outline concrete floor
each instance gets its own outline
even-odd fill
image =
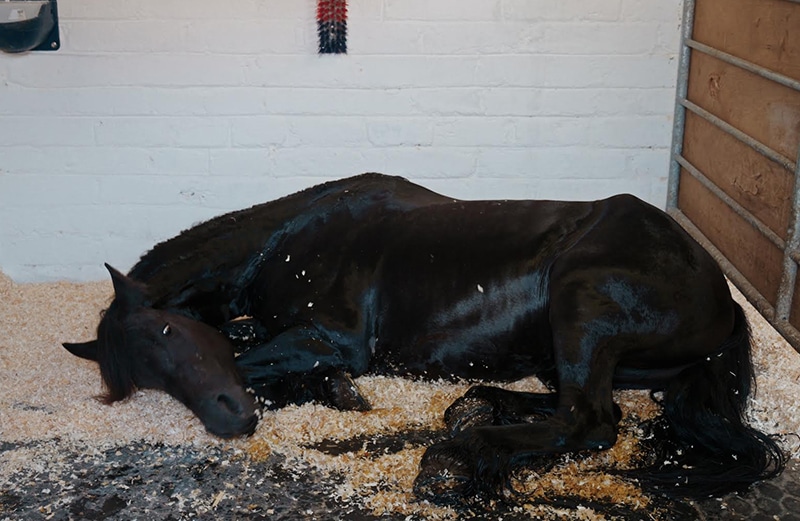
[[[29,457],[36,462],[17,471],[0,488],[0,519],[18,520],[38,519],[67,520],[146,519],[150,520],[213,519],[289,520],[302,519],[369,521],[378,519],[411,521],[425,519],[419,515],[402,514],[377,517],[357,504],[337,502],[330,493],[338,483],[336,477],[318,475],[312,472],[297,473],[284,467],[278,454],[257,463],[228,449],[139,443],[99,450],[51,440],[24,444],[0,443],[0,455]],[[785,474],[771,481],[758,484],[744,495],[733,495],[692,504],[656,500],[657,510],[634,511],[614,505],[577,505],[566,499],[559,502],[559,512],[550,519],[585,519],[586,507],[606,519],[678,521],[689,520],[716,521],[739,520],[762,521],[800,521],[800,465],[792,461]],[[494,504],[490,510],[478,506],[456,508],[453,512],[459,519],[530,519],[530,513],[522,512],[512,504]],[[34,456],[38,453],[56,454],[52,465],[44,464]]]

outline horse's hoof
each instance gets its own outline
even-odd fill
[[[494,424],[494,407],[491,402],[483,398],[466,396],[458,399],[451,404],[444,413],[444,420],[448,430],[453,437],[465,430],[474,427]]]
[[[420,471],[414,482],[413,489],[417,497],[430,500],[437,503],[450,503],[462,501],[470,492],[470,485],[472,478],[472,469],[464,460],[460,458],[456,450],[447,450],[445,441],[445,446],[435,445],[427,450],[420,464]]]
[[[351,376],[347,373],[339,370],[334,370],[324,377],[324,391],[328,402],[334,407],[340,410],[367,411],[371,410],[371,406],[367,400],[363,396],[358,386]]]

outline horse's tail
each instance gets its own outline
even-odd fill
[[[741,306],[735,303],[735,322],[733,331],[718,353],[712,355],[702,362],[686,369],[665,388],[663,400],[663,421],[653,434],[657,449],[657,460],[639,477],[670,495],[697,497],[720,494],[745,488],[754,482],[779,475],[784,469],[787,457],[773,438],[747,425],[744,412],[755,380],[750,355],[750,330]]]

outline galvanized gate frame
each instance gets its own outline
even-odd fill
[[[703,53],[800,92],[800,82],[791,78],[694,40],[692,36],[696,0],[684,0],[682,28],[668,187],[667,212],[712,254],[728,277],[755,307],[796,349],[800,352],[800,331],[789,323],[789,319],[795,288],[800,260],[800,185],[800,149],[795,159],[788,158],[691,102],[687,99],[690,61],[692,50]],[[687,109],[795,174],[792,198],[792,208],[787,241],[781,238],[751,213],[731,198],[686,159],[682,154],[686,113]],[[782,273],[776,305],[772,305],[713,244],[677,206],[681,169],[686,171],[748,223],[778,247],[784,254]],[[800,0],[783,0],[799,4]]]

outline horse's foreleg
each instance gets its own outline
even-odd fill
[[[286,331],[263,343],[252,346],[244,352],[237,355],[236,364],[247,385],[264,402],[273,407],[281,407],[291,403],[298,404],[314,401],[343,410],[369,410],[369,403],[362,395],[350,375],[350,364],[337,345],[322,338],[316,330],[302,327],[298,327]]]
[[[253,387],[256,393],[262,392],[266,396],[273,396],[271,407],[279,408],[289,404],[299,405],[309,402],[317,402],[323,405],[341,410],[351,410],[366,411],[371,410],[370,404],[362,395],[358,386],[349,373],[341,369],[331,367],[300,374],[294,373],[287,374],[275,384],[261,387]]]
[[[576,342],[575,336],[565,333],[556,344],[556,362],[559,378],[557,401],[554,395],[522,393],[518,396],[506,391],[481,389],[474,391],[476,395],[488,401],[497,401],[502,411],[504,406],[511,416],[532,412],[545,414],[544,419],[531,423],[477,426],[463,430],[450,440],[433,445],[424,453],[414,491],[425,498],[450,500],[476,494],[496,494],[507,485],[512,470],[520,466],[537,464],[547,466],[553,462],[552,454],[586,450],[600,450],[610,448],[616,441],[616,425],[621,416],[619,408],[613,403],[611,390],[616,357],[609,356],[603,344],[587,349],[587,343]],[[576,349],[569,349],[570,345],[580,346]]]

